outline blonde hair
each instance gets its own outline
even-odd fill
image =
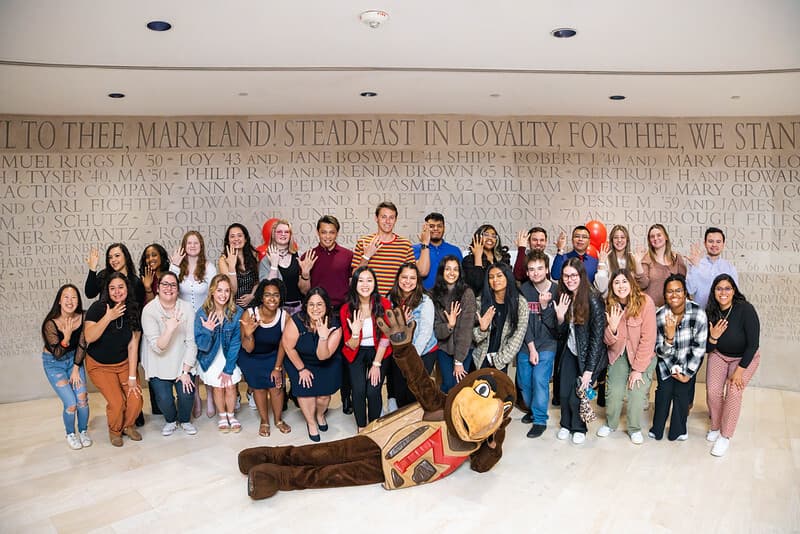
[[[649,228],[647,232],[648,253],[651,259],[654,263],[656,262],[655,251],[650,241],[650,235],[653,229],[658,229],[663,233],[665,238],[665,247],[664,258],[671,265],[675,263],[677,259],[677,255],[671,250],[671,240],[664,226],[660,223],[656,223]]]
[[[230,290],[231,286],[230,278],[225,274],[217,274],[212,279],[209,285],[209,290],[208,295],[203,303],[202,308],[208,316],[215,309],[214,294],[219,284],[223,282],[227,283]],[[231,291],[229,298],[225,306],[225,319],[230,320],[236,315],[235,294]]]
[[[288,227],[290,233],[288,249],[292,255],[298,251],[298,247],[297,243],[293,239],[293,229],[291,224],[288,220],[284,219],[278,219],[274,224],[271,231],[270,242],[271,244],[275,242],[277,226],[284,225]]]

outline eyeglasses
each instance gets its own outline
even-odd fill
[[[727,286],[729,287],[725,287],[717,286],[715,289],[716,292],[725,293],[731,292],[733,291],[733,287]]]
[[[161,282],[159,283],[159,287],[166,288],[176,289],[178,286],[179,285],[175,283]]]
[[[579,273],[574,273],[572,274],[562,274],[562,278],[566,280],[573,280],[581,278]]]
[[[480,235],[483,236],[485,238],[497,238],[497,234],[495,233],[488,232],[484,232]]]

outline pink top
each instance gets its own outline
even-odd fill
[[[624,350],[627,350],[627,356],[632,369],[639,372],[645,372],[654,357],[654,351],[657,335],[655,306],[652,299],[645,294],[645,301],[639,315],[635,317],[629,317],[626,309],[619,323],[616,334],[612,333],[608,324],[604,331],[604,341],[608,348],[609,366],[617,360]]]
[[[661,307],[665,303],[663,294],[664,282],[671,274],[681,274],[686,277],[687,269],[682,256],[677,253],[675,261],[672,265],[668,266],[663,265],[653,260],[649,254],[646,254],[641,263],[643,271],[641,275],[636,274],[636,280],[639,285],[644,291],[653,301],[656,307]]]

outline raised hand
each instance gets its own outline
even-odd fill
[[[109,322],[117,319],[121,317],[125,314],[126,306],[124,301],[116,304],[112,307],[107,304],[106,307],[107,308],[105,316],[109,318]]]
[[[677,317],[668,309],[665,316],[665,338],[670,339],[674,339],[675,334],[677,326]]]
[[[690,244],[690,254],[686,258],[689,263],[693,266],[697,266],[700,262],[703,256],[702,248],[700,244],[696,243]]]
[[[363,327],[363,323],[364,319],[363,315],[360,309],[354,311],[352,320],[348,318],[347,320],[348,326],[353,336],[360,333]]]
[[[386,320],[381,317],[376,318],[376,323],[381,330],[389,339],[393,346],[399,346],[407,344],[411,342],[413,337],[413,331],[415,327],[415,322],[407,323],[402,310],[395,308],[386,311]]]
[[[728,321],[724,319],[720,319],[709,327],[709,337],[713,338],[718,340],[721,335],[725,332],[728,326]]]
[[[470,245],[470,249],[475,259],[476,265],[478,264],[477,262],[482,258],[484,249],[484,239],[482,235],[478,235],[473,237],[472,245]]]
[[[208,330],[213,332],[220,323],[220,318],[217,312],[212,312],[208,317],[204,319],[201,316],[201,322],[202,326]]]
[[[279,264],[280,258],[280,252],[278,248],[273,244],[268,247],[268,260],[271,266],[277,269]]]
[[[556,246],[558,251],[564,251],[564,249],[566,245],[566,235],[563,231],[561,232],[560,232],[556,242]]]
[[[541,309],[544,310],[549,304],[552,300],[552,293],[549,291],[544,291],[539,293],[539,300]]]
[[[645,257],[648,253],[648,249],[647,246],[641,244],[636,247],[634,255],[635,260],[640,263]]]
[[[401,309],[406,322],[407,323],[411,322],[413,317],[413,311],[410,307],[406,306],[402,306]]]
[[[517,247],[521,247],[526,248],[528,244],[528,240],[529,234],[526,230],[520,230],[517,234],[515,242]]]
[[[95,247],[91,248],[88,256],[86,260],[87,265],[90,271],[96,271],[98,266],[99,258],[99,251]]]
[[[455,327],[457,318],[461,312],[461,306],[460,301],[451,301],[450,311],[444,310],[444,314],[448,322],[448,326],[451,330]]]
[[[145,288],[151,288],[153,280],[154,274],[153,270],[149,266],[145,266],[145,271],[142,277],[142,282]]]
[[[242,333],[247,337],[252,336],[256,330],[258,324],[253,314],[246,312],[242,314],[240,321],[240,328]]]
[[[183,316],[182,312],[176,309],[171,315],[162,318],[164,322],[167,329],[174,331],[182,322]]]
[[[557,318],[559,323],[563,323],[567,312],[571,304],[571,300],[570,296],[565,293],[559,296],[559,300],[555,307]]]
[[[63,320],[63,327],[64,339],[69,339],[74,331],[80,324],[80,319],[77,315]]]
[[[382,245],[382,243],[379,238],[377,233],[374,238],[368,243],[366,248],[364,252],[364,256],[371,258],[375,255]]]
[[[301,275],[306,278],[308,278],[313,267],[317,260],[317,256],[314,249],[310,249],[300,260]]]
[[[419,240],[421,244],[430,245],[430,230],[429,226],[427,222],[423,222],[420,234],[419,235]]]
[[[611,249],[607,240],[606,242],[602,243],[598,252],[598,262],[607,265],[608,257]]]
[[[326,341],[330,334],[334,329],[329,327],[328,317],[325,316],[317,320],[316,324],[316,328],[320,341]]]
[[[613,333],[617,332],[619,324],[624,312],[619,304],[615,304],[611,307],[610,312],[606,312],[607,323],[609,328]]]
[[[495,315],[496,310],[494,306],[489,306],[482,316],[479,312],[476,312],[478,315],[479,324],[481,331],[487,331],[489,328]]]
[[[186,256],[184,248],[177,246],[173,253],[170,257],[170,263],[174,265],[179,266],[185,257]]]
[[[237,251],[230,244],[226,250],[225,259],[227,266],[227,272],[236,272],[237,255]]]

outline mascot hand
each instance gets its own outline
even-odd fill
[[[382,318],[378,317],[376,321],[381,330],[390,340],[393,346],[399,346],[411,343],[415,326],[415,321],[406,322],[404,310],[395,308],[386,311],[386,321]]]

